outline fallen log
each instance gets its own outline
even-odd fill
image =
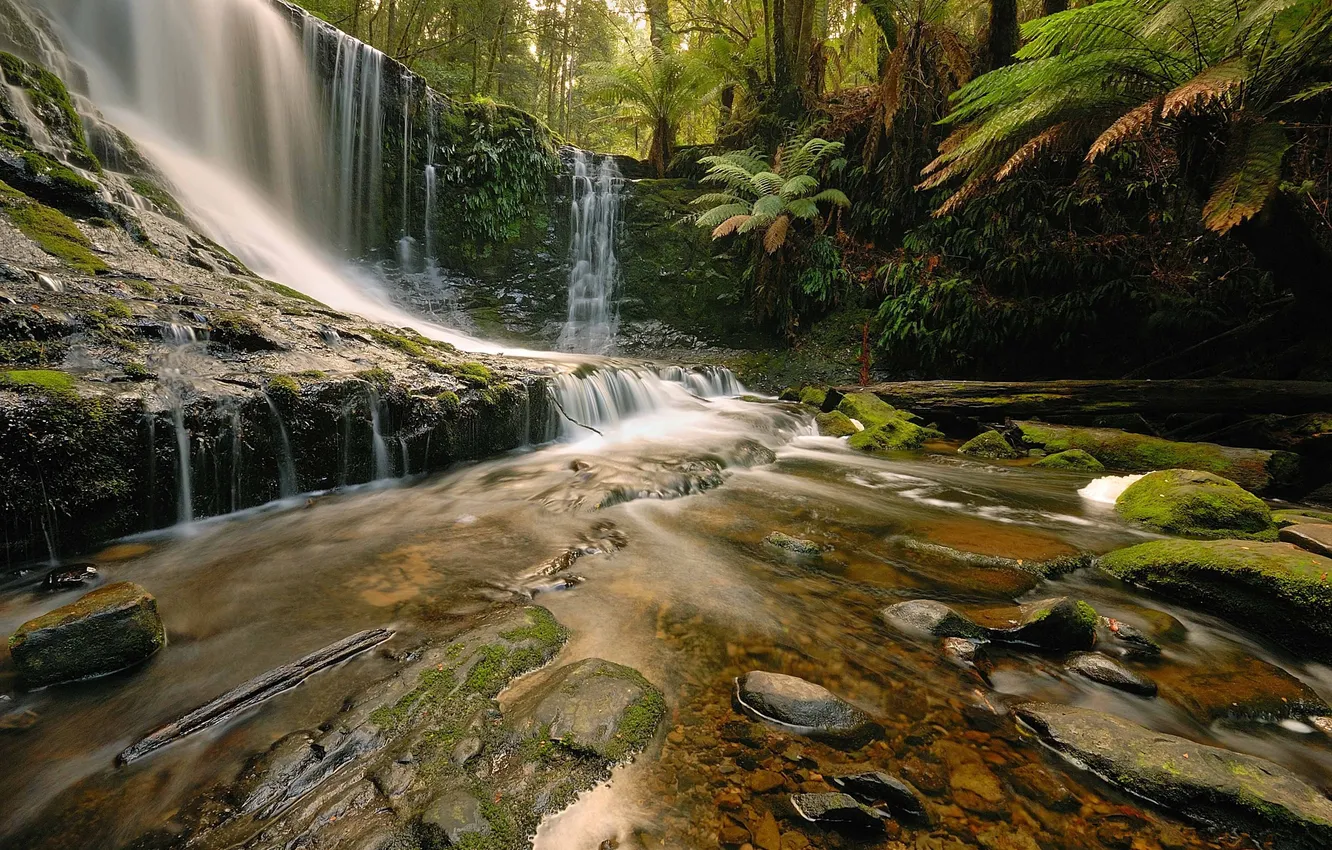
[[[842,392],[871,392],[895,407],[931,414],[998,419],[1007,418],[1046,418],[1064,416],[1103,416],[1113,414],[1139,414],[1158,417],[1174,414],[1302,414],[1332,412],[1332,382],[1231,379],[1180,379],[1176,380],[1067,380],[1024,382],[954,381],[916,381],[881,383],[863,387],[842,387]]]
[[[119,764],[131,763],[168,744],[220,722],[297,685],[312,674],[367,650],[391,638],[395,632],[385,629],[375,629],[360,632],[314,652],[292,663],[276,668],[248,681],[205,705],[158,729],[122,752],[116,759]]]

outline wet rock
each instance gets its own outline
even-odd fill
[[[1283,669],[1248,655],[1217,659],[1207,666],[1182,668],[1164,667],[1158,674],[1163,696],[1181,705],[1202,723],[1207,724],[1223,719],[1237,721],[1278,721],[1332,713],[1326,702],[1306,684]]]
[[[833,745],[855,749],[880,734],[881,728],[859,709],[819,685],[788,675],[753,670],[735,679],[732,699],[734,708],[748,716],[794,733],[825,741]]]
[[[1128,487],[1118,498],[1115,505],[1116,512],[1124,518],[1158,531],[1190,537],[1209,539],[1221,538],[1274,539],[1277,533],[1269,510],[1263,501],[1233,482],[1214,474],[1183,469],[1175,469],[1150,473]]]
[[[1280,528],[1302,524],[1318,524],[1327,525],[1332,524],[1332,512],[1325,511],[1309,508],[1295,508],[1272,511],[1273,522]]]
[[[429,803],[422,816],[422,823],[429,830],[441,833],[447,840],[447,846],[461,846],[467,836],[488,836],[492,828],[485,816],[480,802],[472,794],[459,790],[453,790],[440,795]]]
[[[821,413],[814,418],[820,435],[835,437],[848,437],[861,431],[864,427],[857,427],[856,422],[839,411],[834,411],[827,413]]]
[[[827,391],[824,387],[810,386],[805,388],[801,391],[799,400],[803,404],[816,408],[821,409],[826,402]]]
[[[111,673],[144,661],[165,645],[165,634],[154,597],[138,584],[119,582],[92,591],[75,602],[24,623],[9,639],[10,654],[24,682],[35,687]]]
[[[765,542],[769,544],[794,554],[805,555],[821,555],[825,549],[818,544],[808,540],[794,537],[781,532],[774,531],[764,538]]]
[[[616,762],[642,750],[651,739],[665,710],[662,694],[633,668],[594,658],[580,661],[561,668],[538,687],[517,700],[507,713],[507,721],[514,735],[523,740],[548,740],[570,749],[591,753]]]
[[[931,600],[912,600],[895,604],[881,610],[881,619],[889,626],[905,632],[931,635],[937,637],[950,637],[982,640],[987,637],[987,630],[945,604]]]
[[[1093,456],[1085,451],[1078,449],[1072,449],[1064,451],[1053,453],[1039,459],[1033,466],[1040,468],[1086,472],[1100,472],[1105,470],[1105,466]]]
[[[64,590],[80,586],[96,577],[98,571],[94,565],[86,563],[77,563],[56,567],[47,573],[42,582],[42,588],[49,590]]]
[[[750,777],[749,783],[750,789],[756,793],[767,793],[779,788],[786,783],[782,774],[766,770],[760,770],[754,772]]]
[[[867,430],[892,422],[910,422],[918,417],[910,413],[894,408],[872,393],[848,393],[841,398],[836,408],[842,414],[863,424]]]
[[[1008,777],[1015,790],[1020,794],[1052,810],[1059,811],[1069,811],[1078,808],[1079,803],[1074,795],[1052,772],[1037,764],[1026,764],[1009,773]]]
[[[1299,651],[1306,651],[1321,658],[1332,658],[1332,585],[1328,584],[1332,561],[1285,543],[1267,543],[1232,540],[1204,541],[1158,540],[1112,552],[1099,558],[1098,567],[1121,579],[1146,588],[1171,599],[1229,619]]]
[[[839,793],[792,794],[791,803],[797,814],[806,820],[817,825],[837,829],[864,830],[880,830],[888,816],[886,812],[863,805],[847,794]]]
[[[1051,747],[1129,792],[1152,801],[1169,811],[1197,821],[1250,832],[1258,842],[1269,837],[1290,850],[1314,850],[1332,845],[1332,801],[1287,769],[1270,761],[1209,746],[1147,729],[1119,718],[1087,709],[1036,703],[1019,706],[1016,713]]]
[[[977,836],[977,841],[984,850],[1041,850],[1040,846],[1032,836],[1025,829],[1002,826],[994,826],[980,832]]]
[[[1157,692],[1157,686],[1155,682],[1135,672],[1116,660],[1097,652],[1079,652],[1069,657],[1064,664],[1067,669],[1093,681],[1128,692],[1144,696],[1154,696]]]
[[[1006,796],[1000,781],[985,764],[981,754],[974,747],[951,740],[942,740],[935,743],[934,749],[947,765],[950,791],[954,802],[966,810],[985,817],[998,817],[1005,808]]]
[[[1067,597],[1059,597],[1027,603],[1021,606],[1019,625],[1011,628],[991,630],[991,635],[995,640],[1036,645],[1043,648],[1057,650],[1088,649],[1095,643],[1098,616],[1093,608],[1085,602]]]
[[[1000,700],[980,690],[975,690],[968,701],[962,707],[963,716],[972,728],[988,733],[998,731],[1007,723],[1009,713],[1007,705]]]
[[[780,829],[772,812],[767,810],[753,827],[752,832],[754,844],[760,850],[781,850],[781,836]]]
[[[897,817],[921,822],[928,820],[928,810],[924,799],[920,792],[903,780],[881,771],[872,771],[845,775],[825,777],[835,788],[854,797],[858,800],[869,805],[882,804]]]
[[[991,459],[1016,459],[1021,457],[1025,454],[1011,445],[998,431],[991,430],[982,433],[962,445],[958,450],[959,454]]]
[[[1062,576],[1079,569],[1091,566],[1093,558],[1085,553],[1075,553],[1051,557],[1026,559],[967,551],[931,542],[901,536],[891,539],[895,543],[915,554],[924,555],[937,560],[990,570],[1011,570],[1023,572],[1041,578],[1052,578]]]
[[[866,424],[866,429],[851,436],[847,444],[853,449],[872,454],[888,454],[919,449],[931,435],[925,429],[911,422],[899,419],[891,419],[883,423],[872,427]]]
[[[1300,523],[1281,528],[1278,533],[1279,540],[1293,544],[1307,551],[1326,557],[1332,557],[1332,525],[1321,523]]]
[[[1114,618],[1102,617],[1100,623],[1115,641],[1122,645],[1128,654],[1147,657],[1159,656],[1161,652],[1161,646],[1145,632],[1129,623]]]
[[[952,637],[947,637],[941,643],[941,647],[945,656],[959,665],[976,670],[984,675],[989,673],[993,666],[985,652],[982,643],[975,639]]]

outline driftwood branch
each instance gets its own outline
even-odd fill
[[[272,670],[246,682],[229,692],[173,722],[158,729],[122,752],[116,760],[121,764],[133,762],[170,743],[209,727],[297,685],[310,675],[369,649],[389,639],[395,633],[386,629],[375,629],[360,632],[308,655],[294,662]]]
[[[565,419],[577,426],[593,432],[600,436],[605,436],[601,431],[593,427],[580,422],[569,415],[565,410],[556,395],[552,392],[549,396],[550,399]]]

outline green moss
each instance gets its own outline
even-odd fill
[[[381,344],[415,357],[424,356],[425,350],[418,342],[400,334],[393,333],[379,328],[368,328],[363,332],[372,339]]]
[[[449,668],[426,670],[419,676],[418,686],[390,706],[382,706],[371,713],[370,720],[382,729],[396,731],[402,728],[411,717],[417,706],[437,701],[446,698],[454,689],[455,679],[453,670]]]
[[[1211,473],[1188,470],[1167,470],[1148,474],[1125,490],[1116,501],[1116,512],[1126,519],[1159,531],[1191,537],[1210,539],[1229,537],[1251,539],[1275,539],[1276,529],[1266,504],[1234,483]]]
[[[1079,449],[1071,449],[1066,451],[1059,452],[1040,459],[1033,465],[1041,468],[1076,471],[1093,472],[1105,471],[1104,465],[1089,453]]]
[[[184,211],[171,193],[161,186],[151,181],[141,177],[129,177],[128,182],[137,193],[155,205],[163,214],[179,221],[186,221],[186,216]]]
[[[63,132],[78,153],[96,172],[101,173],[101,165],[88,147],[82,121],[69,96],[67,89],[59,77],[43,68],[25,61],[10,53],[0,52],[0,68],[7,82],[23,88],[41,111],[56,110],[63,118]]]
[[[138,295],[145,298],[155,298],[157,295],[157,289],[148,281],[135,279],[128,279],[124,283]]]
[[[74,380],[68,373],[54,370],[15,370],[0,373],[0,387],[20,392],[39,392],[57,395],[72,395],[74,390]]]
[[[393,377],[391,373],[379,367],[373,367],[356,373],[357,378],[373,385],[382,391],[392,386],[393,382]]]
[[[14,200],[25,199],[29,196],[18,190],[1,180],[0,181],[0,199],[12,199]]]
[[[90,250],[90,243],[72,220],[59,211],[35,202],[4,203],[4,212],[16,227],[43,250],[78,271],[90,275],[106,271],[108,266]]]
[[[70,347],[63,341],[14,340],[12,341],[0,341],[0,363],[34,366],[42,366],[61,363]]]
[[[854,435],[859,432],[852,420],[841,412],[836,410],[828,413],[821,413],[816,416],[815,420],[819,433],[824,436],[839,437]]]
[[[801,392],[799,400],[802,403],[817,408],[821,408],[825,402],[827,395],[827,389],[820,387],[807,387]]]
[[[906,421],[916,418],[910,413],[895,409],[871,393],[851,393],[844,396],[836,409],[851,419],[859,421],[868,429],[894,421]]]
[[[797,402],[801,400],[802,389],[798,387],[792,386],[783,389],[778,396],[779,400],[786,401]]]
[[[495,377],[492,371],[486,366],[478,362],[465,362],[454,365],[451,370],[454,376],[476,387],[484,387],[491,384]]]
[[[292,373],[293,378],[303,381],[317,381],[325,379],[327,375],[324,371],[316,369],[302,370]]]
[[[449,391],[443,391],[436,395],[436,399],[440,402],[444,410],[451,414],[456,413],[460,406],[460,398],[455,392]]]
[[[1023,453],[1010,445],[1003,435],[991,429],[973,438],[961,446],[958,450],[961,454],[992,459],[1016,459],[1022,457]]]
[[[851,436],[847,444],[854,449],[876,454],[919,449],[927,439],[928,433],[925,429],[910,422],[896,419],[890,419],[882,424],[868,428]]]
[[[133,314],[129,307],[123,301],[113,298],[108,298],[103,303],[103,310],[108,317],[122,319],[129,319],[133,318]]]
[[[1272,517],[1275,524],[1279,527],[1284,527],[1303,523],[1332,524],[1332,513],[1308,508],[1299,508],[1274,511]]]
[[[291,376],[285,375],[275,375],[266,382],[265,393],[272,398],[290,400],[300,396],[301,388],[297,380]]]
[[[122,370],[127,377],[134,381],[146,381],[154,379],[157,376],[143,364],[138,362],[130,362],[122,365]]]
[[[665,702],[659,691],[639,675],[640,683],[645,689],[644,695],[627,707],[622,716],[620,724],[613,738],[608,742],[605,752],[606,757],[616,762],[643,750],[651,740],[666,710]]]

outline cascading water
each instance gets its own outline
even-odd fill
[[[379,395],[373,387],[367,390],[372,430],[373,470],[374,480],[384,480],[392,477],[393,473],[388,447],[383,435],[381,407]]]
[[[617,425],[634,417],[689,405],[693,400],[741,395],[745,390],[733,372],[720,367],[704,367],[692,370],[673,366],[654,370],[626,367],[581,370],[556,376],[552,385],[552,393],[564,420],[561,432],[565,438],[584,437],[591,430]]]
[[[288,432],[277,407],[269,395],[265,392],[263,396],[275,424],[280,446],[280,452],[278,456],[279,470],[279,494],[281,498],[288,498],[297,494],[297,477],[292,449]]]
[[[586,353],[606,353],[613,347],[618,323],[613,299],[618,278],[618,266],[615,250],[619,214],[621,177],[613,159],[604,156],[598,161],[586,151],[574,150],[573,157],[571,220],[571,268],[568,289],[568,310],[567,319],[557,343],[559,350]]]

